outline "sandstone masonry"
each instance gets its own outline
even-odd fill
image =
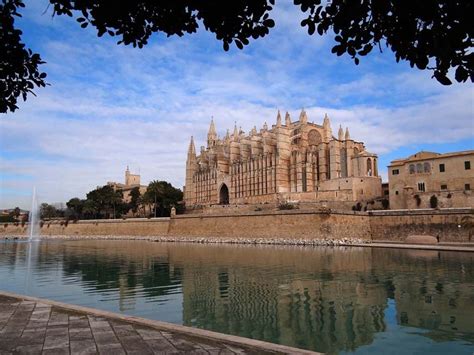
[[[275,124],[268,128],[266,122],[259,132],[255,126],[248,135],[234,127],[233,135],[228,132],[224,138],[219,139],[213,120],[211,123],[207,138],[207,147],[202,147],[197,156],[192,136],[189,146],[186,167],[186,183],[184,195],[187,211],[213,205],[273,203],[343,201],[352,206],[354,201],[367,201],[381,196],[381,180],[378,175],[377,156],[366,151],[364,144],[351,139],[348,128],[344,131],[340,126],[337,137],[333,136],[329,119],[326,114],[322,125],[309,122],[305,111],[303,109],[298,121],[292,122],[289,113],[285,115],[284,124],[279,111]]]

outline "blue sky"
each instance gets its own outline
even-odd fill
[[[202,29],[195,34],[179,38],[154,35],[148,46],[142,49],[116,45],[116,39],[108,37],[98,38],[92,28],[84,30],[72,19],[65,17],[52,17],[46,1],[28,1],[20,23],[25,42],[47,62],[43,67],[52,86],[36,90],[37,97],[31,97],[14,113],[0,118],[0,208],[18,206],[28,208],[32,187],[36,186],[40,199],[46,203],[64,202],[73,197],[84,197],[86,192],[109,181],[122,181],[125,167],[129,165],[132,171],[141,173],[144,184],[153,179],[166,180],[179,187],[184,184],[185,158],[190,135],[194,135],[198,147],[204,144],[211,115],[221,136],[237,122],[247,132],[254,126],[274,123],[278,109],[289,112],[296,120],[301,109],[305,107],[310,121],[321,123],[325,113],[329,115],[334,133],[340,124],[349,127],[353,139],[365,142],[368,150],[379,155],[379,169],[386,180],[386,167],[391,160],[409,155],[422,149],[441,152],[474,149],[474,93],[472,84],[460,84],[444,87],[430,78],[431,73],[410,68],[406,63],[396,63],[390,50],[374,51],[356,67],[348,56],[338,57],[331,53],[332,37],[309,36],[299,25],[302,16],[291,1],[279,1],[272,15],[277,25],[266,38],[252,41],[243,51],[236,48],[224,53],[221,43]]]

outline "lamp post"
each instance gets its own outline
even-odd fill
[[[156,219],[156,189],[154,192],[154,216]]]

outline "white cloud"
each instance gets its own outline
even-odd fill
[[[334,134],[340,124],[349,127],[352,138],[365,142],[368,150],[382,155],[419,142],[446,143],[474,137],[473,116],[473,89],[463,85],[443,88],[424,73],[398,66],[382,72],[376,68],[388,64],[386,59],[363,58],[366,64],[356,67],[346,59],[337,58],[328,51],[330,40],[310,37],[299,27],[300,15],[286,3],[275,12],[278,27],[268,37],[254,42],[244,51],[232,50],[228,53],[222,52],[220,43],[208,40],[209,34],[199,34],[179,39],[157,40],[142,50],[117,46],[110,41],[95,40],[88,34],[83,42],[79,40],[73,23],[61,22],[62,39],[45,40],[42,52],[52,86],[38,91],[38,97],[28,99],[15,114],[10,114],[0,120],[1,176],[0,208],[16,205],[27,207],[31,186],[36,185],[41,199],[50,202],[66,201],[73,196],[83,197],[89,190],[110,180],[122,181],[125,166],[129,164],[133,171],[140,170],[144,183],[154,179],[164,179],[181,188],[184,181],[184,166],[189,137],[194,134],[197,147],[204,144],[210,119],[213,115],[220,135],[228,128],[232,130],[235,121],[247,132],[255,125],[260,128],[264,121],[274,124],[277,109],[289,110],[294,120],[298,118],[300,109],[304,106],[311,120],[320,123],[326,111],[331,118]]]

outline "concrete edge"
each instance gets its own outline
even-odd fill
[[[465,246],[443,245],[416,244],[389,243],[381,243],[374,242],[366,244],[353,244],[349,246],[367,247],[368,246],[374,248],[389,248],[402,249],[423,250],[449,251],[466,252],[474,252],[474,246]]]
[[[122,240],[131,241],[136,240],[163,243],[181,243],[218,245],[222,244],[241,245],[257,245],[280,246],[295,246],[318,247],[361,247],[384,248],[390,248],[424,250],[452,251],[467,252],[474,252],[474,243],[462,242],[458,243],[454,242],[439,244],[408,244],[401,241],[378,241],[368,240],[364,243],[357,242],[349,243],[340,242],[338,239],[331,240],[315,239],[304,240],[298,239],[293,240],[289,239],[279,238],[271,239],[266,242],[264,238],[240,238],[223,238],[223,240],[218,240],[221,238],[211,237],[181,236],[113,236],[103,235],[81,236],[53,235],[55,236],[41,236],[42,240],[56,241],[61,240],[77,241],[88,240],[109,240],[113,241]],[[25,241],[27,237],[23,235],[14,237],[18,240]],[[0,236],[0,241],[10,240],[3,236]],[[330,243],[333,241],[339,243]],[[314,242],[319,241],[319,243]]]
[[[289,354],[323,354],[320,353],[278,344],[226,334],[180,325],[133,316],[129,316],[102,310],[59,302],[46,299],[12,293],[6,291],[0,290],[0,296],[8,297],[28,301],[46,304],[59,308],[71,311],[75,311],[81,313],[86,313],[95,316],[102,317],[122,321],[154,328],[154,329],[172,332],[194,337],[202,338],[214,341],[229,343],[234,345],[253,348],[259,350],[271,351]]]

